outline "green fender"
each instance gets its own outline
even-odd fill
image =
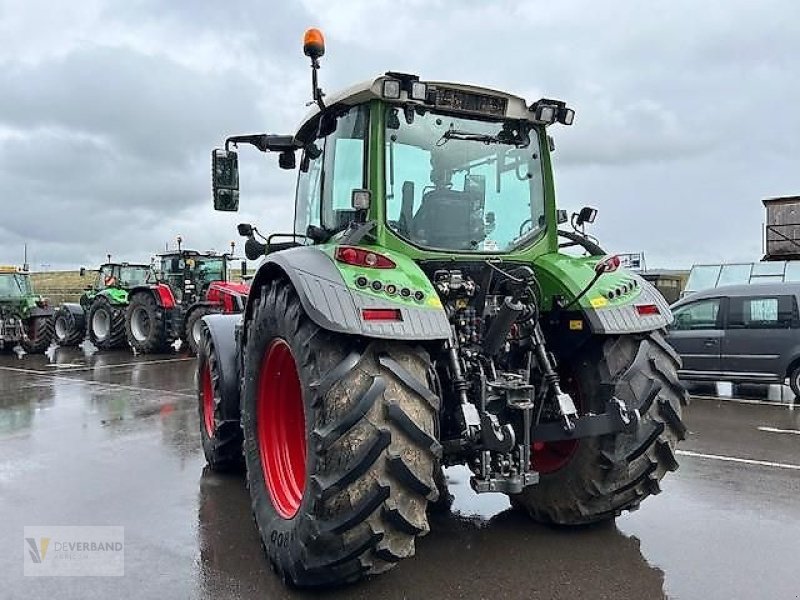
[[[589,324],[593,333],[604,334],[616,334],[646,332],[663,328],[673,321],[668,304],[660,293],[650,284],[638,275],[625,269],[619,269],[615,272],[602,275],[578,302],[570,306],[569,310],[582,312]],[[589,284],[595,276],[594,267],[601,258],[595,256],[577,257],[559,253],[548,253],[537,258],[533,265],[542,288],[542,307],[544,311],[553,311],[557,306],[555,300],[559,298],[570,304]],[[637,306],[656,307],[655,311],[650,307],[646,314],[641,314]]]
[[[101,296],[107,298],[112,305],[128,305],[128,292],[129,291],[117,288],[106,288],[95,295],[95,299]]]

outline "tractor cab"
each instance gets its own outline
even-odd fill
[[[131,264],[126,262],[124,263],[106,263],[100,266],[98,273],[93,285],[93,290],[98,292],[111,287],[122,289],[129,289],[133,287],[150,283],[156,280],[155,275],[151,266],[142,264]]]
[[[169,285],[179,303],[192,303],[203,296],[212,282],[228,280],[228,264],[229,256],[225,254],[219,255],[211,252],[203,253],[191,250],[180,250],[159,255],[160,265],[160,278]]]
[[[30,279],[30,275],[26,272],[12,266],[0,266],[0,305],[11,304],[18,304],[22,302],[27,298],[33,296],[33,291]]]

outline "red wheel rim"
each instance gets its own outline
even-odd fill
[[[579,446],[580,439],[548,442],[535,441],[531,445],[531,465],[533,469],[541,474],[553,473],[563,468],[569,463]],[[580,390],[574,377],[566,377],[562,379],[563,387],[572,397],[580,415],[582,411],[583,399]]]
[[[214,411],[215,407],[213,385],[210,366],[207,362],[202,371],[201,394],[203,417],[203,423],[208,437],[213,437],[215,429]]]
[[[276,339],[268,347],[262,360],[256,410],[259,451],[265,483],[276,511],[285,519],[290,519],[297,513],[303,498],[306,474],[306,432],[302,392],[295,361],[289,346],[283,339]]]

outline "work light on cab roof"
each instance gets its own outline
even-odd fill
[[[503,493],[538,521],[576,526],[611,519],[658,491],[661,478],[676,467],[675,444],[686,432],[680,416],[685,395],[677,378],[678,360],[659,332],[673,320],[664,298],[585,231],[598,212],[589,206],[571,216],[557,207],[552,166],[552,125],[572,125],[576,113],[563,101],[544,97],[531,103],[511,93],[468,84],[428,80],[395,70],[329,95],[322,92],[317,77],[325,47],[321,31],[310,28],[303,37],[303,52],[311,61],[311,109],[291,135],[234,135],[212,154],[214,207],[233,212],[239,204],[238,144],[279,154],[279,167],[298,171],[292,230],[262,234],[250,223],[239,224],[248,258],[260,261],[243,315],[204,317],[197,368],[201,432],[206,457],[212,468],[247,466],[247,482],[258,532],[272,564],[286,578],[304,587],[340,584],[383,571],[414,552],[415,538],[428,532],[427,503],[447,496],[445,466],[466,465],[474,491]]]

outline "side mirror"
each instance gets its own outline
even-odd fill
[[[576,222],[577,226],[581,226],[585,223],[593,223],[596,217],[597,213],[597,209],[591,207],[585,206],[580,211],[577,216]]]
[[[212,185],[214,206],[215,210],[233,212],[238,211],[239,203],[239,189],[238,156],[237,152],[220,149],[215,149],[212,153]]]
[[[567,223],[568,219],[568,215],[566,210],[564,209],[558,209],[557,212],[557,224],[562,224]]]
[[[86,273],[86,269],[85,267],[81,267],[79,271],[80,278],[81,277],[85,277]]]
[[[267,250],[267,245],[256,240],[252,237],[249,237],[245,243],[245,256],[250,260],[256,260],[264,256]]]
[[[251,224],[247,223],[240,223],[237,227],[238,234],[243,237],[249,237],[253,235],[253,228]]]

